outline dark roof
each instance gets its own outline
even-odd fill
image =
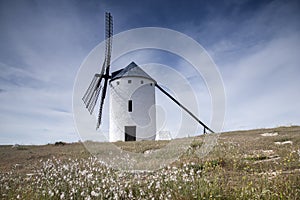
[[[155,80],[149,75],[139,67],[136,63],[132,62],[128,65],[128,66],[124,68],[119,70],[112,73],[112,77],[111,80],[117,79],[123,77],[142,77],[150,79],[154,81],[155,83]]]

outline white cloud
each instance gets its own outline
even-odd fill
[[[228,100],[226,129],[237,129],[241,127],[248,128],[294,124],[299,124],[300,115],[298,114],[300,110],[300,95],[297,91],[299,90],[300,80],[298,77],[300,59],[297,54],[300,50],[300,39],[299,35],[289,35],[288,37],[272,39],[265,47],[253,54],[243,57],[238,61],[225,68],[233,70],[224,72],[224,80],[226,87]]]
[[[43,140],[45,142],[54,142],[58,140],[73,141],[78,138],[73,127],[73,121],[71,111],[71,100],[72,90],[63,87],[59,88],[52,85],[52,81],[48,82],[33,74],[21,68],[18,68],[6,65],[2,63],[1,68],[0,81],[3,92],[0,93],[0,117],[1,143],[19,143],[38,144]]]

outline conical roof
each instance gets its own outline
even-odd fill
[[[143,70],[135,63],[133,62],[131,62],[128,66],[124,68],[119,70],[112,73],[112,80],[117,79],[123,77],[141,77],[150,79],[154,81],[155,83],[155,80]]]

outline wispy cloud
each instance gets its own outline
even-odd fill
[[[240,125],[249,128],[254,126],[258,127],[300,123],[298,122],[299,116],[295,117],[300,109],[299,101],[300,95],[296,92],[299,88],[300,82],[297,76],[299,69],[300,60],[298,56],[300,40],[299,36],[292,36],[285,38],[280,38],[272,40],[267,46],[254,54],[245,57],[238,62],[233,63],[234,67],[232,71],[224,73],[228,100],[228,123],[227,127],[239,128]],[[231,126],[231,121],[239,119],[235,126]],[[239,115],[244,117],[238,118]]]
[[[71,104],[70,106],[72,91],[56,90],[55,89],[46,87],[44,83],[39,85],[41,86],[31,87],[31,84],[15,84],[15,82],[10,82],[1,86],[5,88],[6,92],[0,94],[1,103],[0,108],[1,143],[11,143],[13,142],[18,143],[23,142],[21,143],[39,144],[42,137],[44,142],[53,142],[57,140],[74,141],[77,137],[74,130],[71,109]],[[24,82],[32,82],[27,78]],[[71,136],[65,133],[73,133],[73,135]],[[40,82],[35,80],[35,83],[39,84]]]
[[[227,119],[225,129],[253,128],[259,127],[295,124],[300,124],[298,113],[299,108],[299,94],[294,92],[299,89],[299,80],[296,76],[299,71],[299,65],[300,61],[298,56],[300,40],[300,25],[296,22],[300,19],[299,12],[299,3],[293,2],[289,4],[279,1],[275,1],[267,4],[254,13],[252,18],[250,18],[240,25],[238,29],[233,31],[233,37],[223,37],[212,46],[209,51],[215,59],[221,70],[223,76],[227,94],[228,101],[227,108]]]

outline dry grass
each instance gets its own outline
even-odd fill
[[[198,156],[197,151],[203,143],[203,136],[195,137],[189,149],[177,160],[168,167],[152,172],[138,174],[108,169],[91,156],[81,143],[77,143],[60,146],[51,145],[37,146],[21,146],[14,148],[10,146],[0,146],[0,188],[1,198],[8,199],[14,199],[18,197],[25,199],[87,199],[91,198],[106,199],[190,199],[194,198],[203,199],[300,199],[300,127],[295,126],[291,127],[281,127],[270,129],[262,129],[246,131],[239,131],[224,133],[220,135],[218,143],[210,154],[203,158]],[[123,150],[138,153],[161,148],[168,144],[168,141],[146,141],[142,142],[118,142],[114,144]],[[98,153],[105,152],[105,143],[95,143],[95,147],[103,146]],[[277,136],[264,136],[260,134],[278,132]],[[278,142],[291,141],[293,144],[274,145]]]
[[[122,149],[122,150],[127,151],[138,153],[143,153],[147,151],[148,150],[153,150],[162,148],[168,144],[170,142],[168,141],[138,141],[136,142],[115,142],[114,144]]]

